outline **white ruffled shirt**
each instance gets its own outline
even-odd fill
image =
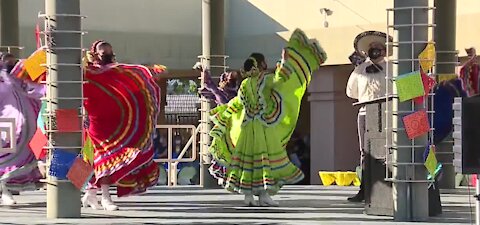
[[[386,63],[384,60],[377,64],[384,69],[376,73],[367,73],[366,68],[374,63],[368,59],[361,64],[357,66],[351,74],[347,83],[346,91],[346,95],[351,98],[356,99],[360,102],[368,101],[385,96],[385,86],[386,82],[385,78],[386,74]],[[365,115],[366,111],[365,107],[361,107],[358,114]]]

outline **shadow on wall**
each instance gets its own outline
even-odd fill
[[[82,29],[88,32],[84,37],[83,48],[89,48],[91,43],[99,38],[109,41],[113,46],[116,52],[118,61],[122,62],[156,64],[162,64],[167,66],[171,69],[189,69],[197,60],[197,56],[201,50],[201,1],[195,0],[184,0],[180,1],[172,0],[155,1],[145,0],[137,0],[134,5],[128,0],[104,0],[100,1],[81,1],[81,14],[86,15],[86,19],[82,21]],[[35,49],[35,39],[34,30],[38,11],[45,11],[44,1],[19,0],[20,42],[25,48],[22,52],[23,57],[29,56]]]
[[[196,35],[183,34],[179,34],[136,32],[105,31],[91,30],[88,35],[84,40],[84,47],[90,48],[91,43],[98,39],[104,39],[110,42],[113,46],[120,62],[140,63],[149,64],[159,64],[166,65],[170,70],[177,69],[190,69],[192,65],[196,62],[198,52],[201,52],[201,37]]]
[[[243,64],[244,60],[253,52],[258,52],[262,53],[266,56],[269,67],[270,68],[274,67],[276,61],[280,58],[282,48],[286,45],[286,40],[279,36],[278,32],[288,31],[288,29],[283,26],[247,0],[227,1],[226,17],[226,29],[227,33],[226,42],[226,54],[230,56],[228,62],[231,68],[240,68]]]
[[[166,65],[170,70],[175,69],[189,69],[196,62],[198,53],[201,52],[201,36],[182,34],[167,34],[140,32],[132,32],[88,30],[88,34],[83,38],[83,47],[89,50],[93,42],[100,39],[105,40],[111,43],[117,56],[118,62],[128,63],[159,64]],[[21,44],[26,47],[22,52],[22,57],[27,57],[35,50],[35,41],[33,33],[35,27],[31,27],[20,27],[21,33],[26,35],[21,36]],[[27,34],[32,32],[32,36]]]
[[[128,8],[128,0],[119,0],[115,5],[116,9],[99,13],[95,8],[112,8],[108,5],[114,0],[109,0],[100,4],[82,4],[82,13],[89,17],[83,22],[83,28],[89,32],[84,39],[84,47],[88,48],[91,42],[97,39],[105,39],[112,43],[116,51],[119,61],[126,61],[134,63],[157,63],[166,65],[171,69],[182,69],[189,68],[195,63],[197,56],[201,51],[201,6],[200,1],[190,0],[186,2],[170,0],[160,3],[164,6],[160,9],[153,10],[158,3],[143,0]],[[271,68],[280,57],[281,51],[286,42],[278,33],[288,30],[247,0],[237,0],[233,1],[226,1],[227,7],[225,11],[226,27],[226,51],[230,58],[229,63],[232,68],[239,68],[251,52],[263,52],[267,58]],[[21,44],[27,48],[22,52],[22,56],[27,56],[35,49],[34,26],[37,19],[37,12],[45,10],[43,1],[20,0],[20,32]],[[177,9],[183,11],[182,16],[178,16]],[[120,16],[129,12],[131,16]],[[150,29],[145,29],[146,25],[151,25]],[[138,25],[132,27],[132,23]]]

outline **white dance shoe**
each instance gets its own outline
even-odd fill
[[[103,208],[99,205],[96,193],[97,190],[87,190],[85,194],[81,199],[83,207],[86,208],[90,207],[95,210],[99,210]]]
[[[245,197],[244,202],[246,206],[258,206],[258,203],[255,201],[254,196],[250,194],[246,194]]]
[[[259,196],[259,200],[260,206],[262,206],[269,207],[267,206],[274,207],[278,207],[279,205],[279,203],[273,200],[268,193],[264,192]]]
[[[7,206],[11,206],[16,204],[16,202],[13,198],[12,194],[7,190],[3,190],[2,193],[1,197],[2,203],[2,205]]]
[[[109,186],[107,185],[103,185],[101,186],[102,192],[102,197],[101,204],[104,210],[109,211],[115,211],[119,209],[119,207],[113,203],[109,191]]]

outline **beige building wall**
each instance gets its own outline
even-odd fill
[[[282,47],[292,31],[296,28],[301,28],[310,36],[319,40],[322,46],[330,56],[325,65],[349,64],[348,57],[353,51],[353,40],[358,33],[368,30],[386,31],[387,15],[386,9],[393,7],[393,0],[367,0],[363,1],[353,0],[241,0],[237,1],[229,1],[228,15],[227,50],[228,54],[232,56],[232,64],[239,67],[243,58],[253,51],[263,52],[271,58],[269,63],[274,63],[279,56]],[[457,48],[462,49],[468,46],[475,46],[480,48],[480,28],[476,24],[480,15],[480,0],[462,0],[457,2]],[[333,15],[326,17],[330,27],[324,28],[324,16],[320,13],[319,8],[327,8],[333,11]],[[463,50],[460,55],[465,56]],[[433,7],[433,0],[430,1]]]
[[[376,29],[385,30],[387,26],[384,22],[386,15],[385,8],[392,7],[388,3],[392,1],[369,0],[374,4],[365,4],[366,1],[349,0],[345,1],[321,0],[301,0],[302,5],[296,0],[278,0],[274,1],[256,0],[248,1],[229,1],[229,14],[227,52],[232,58],[233,65],[240,65],[241,60],[245,58],[251,51],[259,51],[265,53],[273,64],[280,55],[281,49],[292,31],[296,28],[302,29],[310,36],[319,40],[323,48],[327,51],[329,58],[326,63],[328,65],[347,64],[349,55],[353,50],[352,41],[356,35],[364,30]],[[319,11],[320,8],[328,8],[334,11],[327,19],[330,25],[327,29],[323,27],[324,17]],[[377,15],[370,12],[378,12]]]

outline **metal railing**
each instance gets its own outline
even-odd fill
[[[22,46],[0,46],[0,50],[7,49],[7,52],[10,53],[12,52],[12,49],[22,50],[25,48]]]
[[[208,153],[208,148],[210,144],[210,137],[208,133],[211,128],[210,123],[209,112],[211,108],[211,101],[204,96],[201,96],[200,103],[200,118],[199,122],[200,142],[200,170],[204,171],[206,165],[210,164],[211,160],[210,156]],[[197,58],[201,60],[201,64],[205,66],[207,70],[211,68],[222,69],[224,73],[229,68],[227,65],[227,59],[230,57],[226,55],[210,55],[206,56],[202,55]],[[212,59],[217,59],[214,61],[218,61],[222,60],[222,65],[211,65]],[[202,75],[199,79],[201,80],[201,88],[205,88],[205,81]],[[200,179],[200,185],[203,186],[203,180],[204,182],[203,175]],[[219,78],[214,76],[216,74],[211,74],[212,78]],[[199,174],[203,174],[202,172]]]
[[[8,143],[8,147],[4,147],[2,143],[0,141],[0,153],[15,153],[17,149],[16,146],[16,122],[15,118],[0,118],[0,138],[4,137],[3,135],[5,134],[5,143]]]
[[[196,127],[193,125],[157,125],[156,128],[159,129],[167,129],[168,134],[167,141],[167,158],[154,159],[155,162],[160,163],[167,163],[167,186],[177,186],[178,174],[177,168],[179,163],[185,163],[192,162],[196,161],[199,154],[197,148],[198,143],[197,138],[201,126]],[[189,139],[177,157],[173,158],[173,129],[187,129],[191,131],[191,135]],[[191,150],[191,156],[186,158],[185,156],[190,148]],[[200,181],[203,179],[200,177]],[[202,185],[202,183],[199,184]]]

